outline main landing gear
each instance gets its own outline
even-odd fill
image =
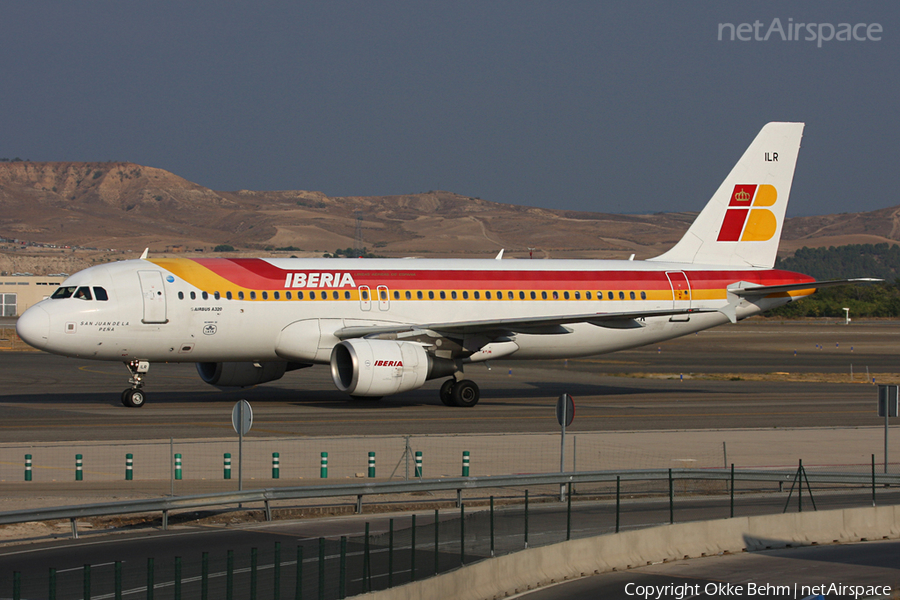
[[[470,380],[461,380],[457,382],[455,378],[451,378],[443,383],[440,390],[440,398],[443,404],[447,406],[472,407],[476,405],[480,398],[480,392],[479,388],[475,382]]]
[[[143,376],[148,372],[150,364],[149,361],[135,360],[124,363],[131,373],[129,381],[132,387],[124,390],[121,395],[121,401],[124,406],[132,408],[138,408],[143,406],[146,400],[146,396],[142,390],[143,384]]]

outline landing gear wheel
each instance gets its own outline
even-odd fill
[[[143,391],[139,389],[128,389],[123,392],[122,397],[122,402],[126,407],[135,408],[139,408],[143,406],[145,402],[145,395]]]
[[[148,372],[150,365],[149,361],[135,359],[124,363],[131,373],[131,376],[128,382],[132,387],[123,391],[121,395],[121,401],[124,406],[132,408],[138,408],[144,405],[146,398],[142,390],[144,375]]]
[[[476,383],[470,380],[464,380],[456,382],[452,389],[452,400],[455,405],[462,407],[472,407],[476,405],[480,398],[480,391]]]
[[[455,379],[452,378],[445,381],[442,385],[440,389],[440,398],[443,404],[447,406],[457,406],[453,400],[452,395],[453,389],[456,383]]]

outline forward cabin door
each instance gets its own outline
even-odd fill
[[[143,302],[143,317],[142,322],[146,324],[157,323],[168,323],[167,316],[166,299],[162,275],[160,271],[138,271],[142,294]]]
[[[691,291],[689,283],[685,273],[681,271],[665,272],[671,287],[673,298],[673,309],[687,309],[691,308]],[[686,315],[683,316],[675,315],[672,320],[686,320],[690,317]]]

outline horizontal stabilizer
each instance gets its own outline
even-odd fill
[[[881,282],[885,280],[872,278],[853,278],[849,279],[817,281],[801,283],[778,285],[729,288],[728,292],[742,297],[765,296],[773,294],[799,290],[816,289],[851,284]]]

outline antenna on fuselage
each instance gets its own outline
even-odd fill
[[[150,247],[146,248],[145,249],[140,257],[141,260],[145,260],[148,258],[149,252],[149,248]]]
[[[504,249],[501,249],[497,256],[496,255],[495,260],[501,260],[504,252]]]

